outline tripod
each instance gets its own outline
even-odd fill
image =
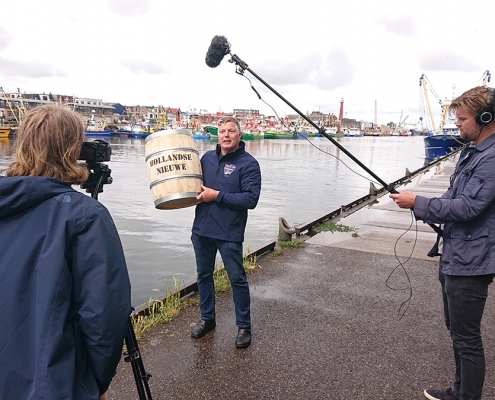
[[[148,382],[152,375],[146,372],[144,366],[140,353],[135,335],[131,316],[130,316],[125,338],[124,338],[127,350],[124,353],[124,360],[131,363],[134,377],[139,397],[140,400],[152,400],[152,397]],[[88,180],[81,185],[81,189],[86,189],[86,192],[91,193],[91,197],[98,200],[98,193],[103,192],[103,185],[111,183],[113,181],[110,175],[111,171],[106,164],[91,162],[87,162],[90,173]]]

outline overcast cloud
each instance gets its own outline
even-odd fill
[[[0,73],[6,77],[17,78],[15,77],[24,78],[65,77],[67,75],[56,67],[55,66],[39,62],[33,63],[29,63],[14,61],[0,57]]]
[[[398,121],[401,113],[413,120],[420,119],[418,79],[424,72],[441,98],[458,95],[477,84],[485,70],[495,71],[495,53],[487,50],[487,38],[492,36],[492,15],[487,11],[487,1],[472,0],[460,10],[447,0],[417,0],[409,5],[392,0],[380,0],[364,3],[329,0],[307,0],[302,3],[273,0],[252,0],[248,3],[235,3],[225,0],[174,2],[158,0],[87,0],[80,2],[61,0],[17,0],[4,3],[0,23],[0,84],[8,93],[20,87],[23,92],[43,91],[118,102],[128,105],[142,104],[202,109],[213,113],[220,110],[255,109],[271,116],[273,112],[252,90],[249,84],[226,59],[215,69],[206,66],[204,57],[214,35],[226,35],[232,46],[232,51],[249,64],[250,69],[304,112],[319,111],[338,113],[342,97],[348,118],[374,121],[376,103],[378,122]],[[245,75],[280,115],[293,112],[286,104],[279,101],[248,70]]]

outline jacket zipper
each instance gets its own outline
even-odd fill
[[[203,226],[201,232],[202,236],[203,235],[206,227],[207,220],[209,216],[209,208],[211,208],[211,203],[213,202],[210,202],[206,211],[206,214]],[[217,169],[215,173],[214,178],[212,185],[212,189],[214,189],[214,188],[216,181],[220,168],[220,161],[217,168]]]

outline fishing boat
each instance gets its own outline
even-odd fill
[[[424,139],[425,149],[425,158],[428,160],[432,160],[438,157],[441,157],[466,144],[467,142],[465,139],[461,138],[459,130],[455,124],[446,124],[441,132],[438,131],[434,132],[429,132]]]
[[[344,133],[338,131],[337,127],[331,127],[325,129],[325,133],[331,137],[340,137],[344,136]]]
[[[293,137],[293,139],[299,140],[303,139],[307,139],[308,135],[308,132],[305,130],[300,130],[296,129],[294,132]]]
[[[110,136],[113,132],[113,130],[101,129],[103,130],[85,130],[85,136]]]
[[[322,137],[323,135],[318,131],[308,131],[307,136],[308,137]]]
[[[218,136],[218,126],[208,124],[203,126],[210,134],[210,135],[214,136]]]
[[[210,136],[211,136],[209,132],[199,130],[195,132],[193,132],[193,138],[199,140],[210,140]]]
[[[151,134],[154,133],[154,129],[150,128],[149,126],[145,126],[140,124],[132,124],[126,125],[121,127],[121,128],[111,134],[114,135],[123,137],[140,138],[145,138]]]
[[[426,135],[424,139],[425,149],[425,157],[428,162],[438,157],[441,157],[464,145],[468,142],[461,137],[459,130],[453,121],[445,122],[450,102],[438,100],[441,106],[441,112],[439,129],[437,129],[435,123],[429,100],[428,93],[430,90],[427,86],[431,86],[428,81],[424,73],[420,78],[420,84],[423,88],[423,92],[424,98],[422,99],[427,105],[423,108],[428,110],[428,114],[419,119],[427,124],[427,128],[425,129]],[[432,90],[433,94],[436,91]]]
[[[95,119],[93,114],[90,119],[89,118],[86,122],[85,132],[85,136],[110,136],[113,131],[112,129],[107,129],[105,121],[102,117],[99,121]]]
[[[363,136],[364,134],[364,132],[357,128],[344,128],[344,136],[349,137],[356,137]]]
[[[0,126],[0,138],[6,138],[10,137],[11,133],[11,128],[8,126]]]
[[[259,140],[264,138],[264,132],[259,130],[248,130],[242,132],[242,140]]]
[[[293,131],[285,130],[284,130],[269,129],[264,131],[264,139],[292,139],[294,133]]]
[[[84,134],[85,132],[85,136],[110,136],[113,132],[113,130],[107,129],[85,129]]]

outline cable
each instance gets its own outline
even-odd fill
[[[404,265],[411,259],[417,242],[418,233],[417,220],[415,226],[415,237],[413,246],[410,254],[404,262],[401,262],[396,252],[398,243],[401,238],[408,232],[409,232],[415,220],[413,212],[411,209],[411,222],[409,226],[406,231],[399,236],[394,245],[394,255],[398,262],[398,264],[391,272],[387,278],[385,282],[385,286],[390,289],[395,290],[409,291],[408,298],[402,302],[398,310],[398,320],[401,320],[409,308],[413,293],[411,281],[408,273]],[[398,288],[390,285],[389,281],[395,272],[399,267],[403,270],[407,280],[407,286]]]
[[[353,173],[375,184],[379,185],[381,184],[361,174],[354,170],[350,167],[342,160],[338,157],[330,153],[323,150],[314,144],[306,137],[304,137],[313,147],[322,152],[334,158],[340,162]],[[280,117],[274,108],[262,98],[252,84],[251,80],[243,74],[239,74],[248,80],[251,87],[255,92],[260,100],[270,107],[276,116],[283,126],[289,129],[289,127],[285,125]]]
[[[401,262],[397,254],[397,245],[401,238],[408,232],[409,232],[415,220],[411,209],[411,222],[406,231],[399,236],[394,245],[394,255],[398,262],[398,264],[390,273],[385,282],[385,286],[393,290],[408,290],[409,292],[407,299],[402,302],[398,310],[398,320],[401,320],[409,308],[413,293],[411,281],[408,273],[404,265],[410,260],[414,251],[417,242],[418,232],[417,222],[416,220],[415,239],[411,253],[404,262]],[[402,288],[396,288],[390,285],[389,282],[394,273],[399,267],[403,270],[407,280],[407,286]],[[338,157],[323,150],[314,144],[306,137],[304,137],[313,147],[322,152],[333,157],[339,161],[352,172],[361,177],[371,182],[378,184],[379,183],[355,171],[351,168],[343,161]],[[284,127],[283,121],[279,116],[275,109],[268,103],[262,99],[258,92],[254,87],[250,79],[243,74],[239,74],[248,80],[251,87],[255,92],[260,100],[262,101],[271,108]]]

